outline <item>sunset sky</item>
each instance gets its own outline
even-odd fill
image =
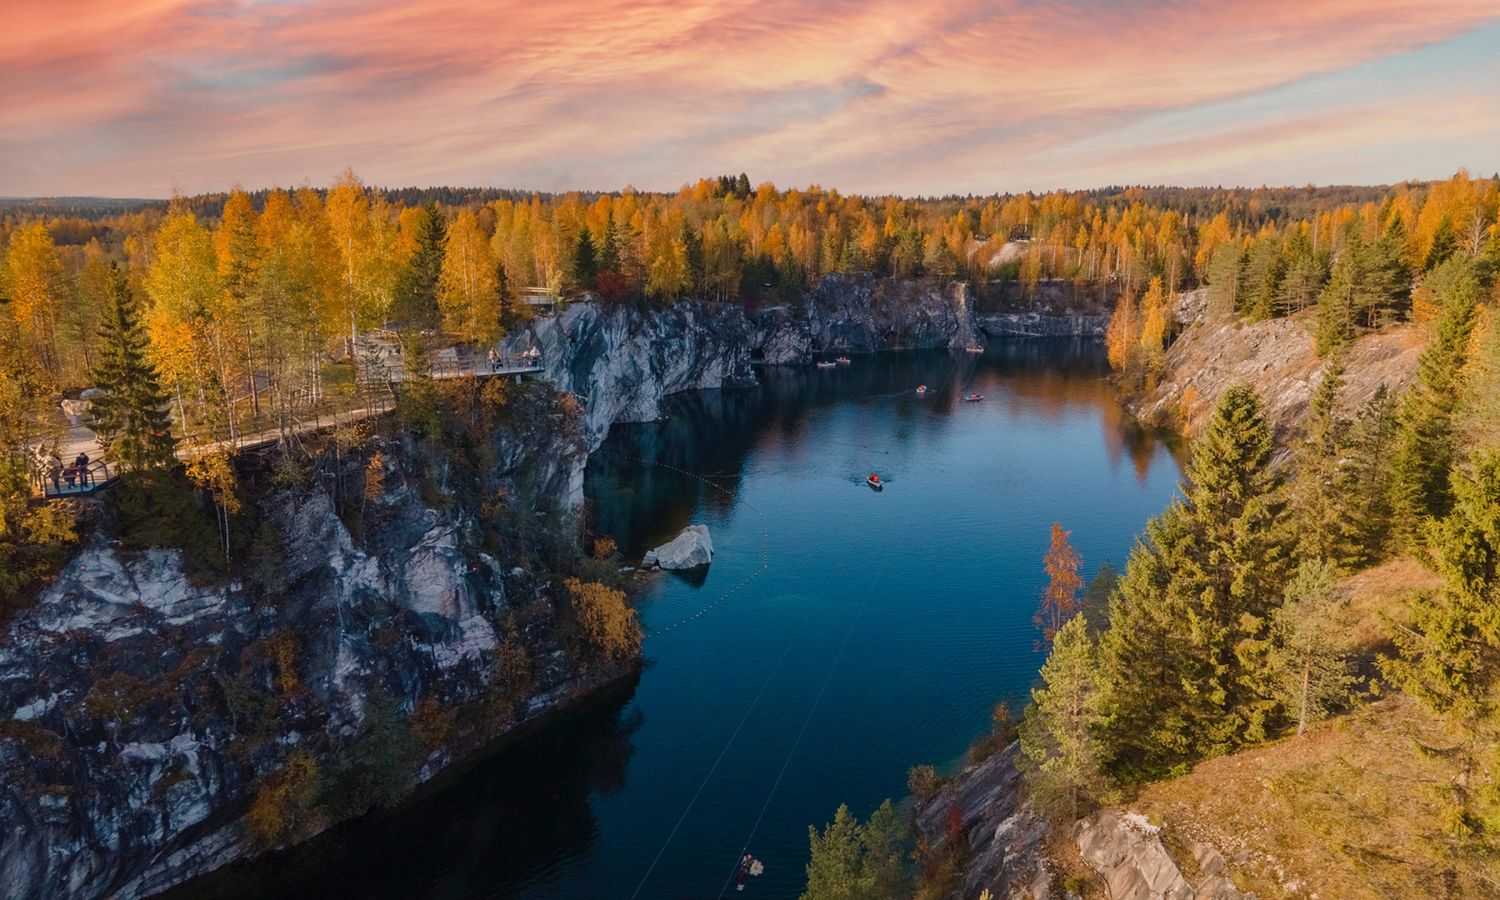
[[[983,193],[1127,183],[1220,184],[1372,183],[1500,170],[1500,0],[1194,0],[935,2],[705,2],[353,0],[7,0],[0,46],[0,194],[141,196],[327,181],[347,166],[376,185],[481,185],[543,189],[635,187],[668,190],[701,176],[738,171],[785,186],[817,183],[851,192]]]

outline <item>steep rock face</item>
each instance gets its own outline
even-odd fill
[[[1052,879],[1044,858],[1043,845],[1048,833],[1048,825],[1025,799],[1021,776],[1015,766],[1020,744],[1014,743],[977,766],[965,770],[943,787],[931,800],[916,809],[916,826],[930,847],[938,851],[948,842],[950,809],[959,809],[962,817],[961,831],[966,841],[963,888],[955,897],[972,899],[988,888],[997,900],[1041,900],[1054,896]]]
[[[751,327],[738,306],[682,301],[644,314],[630,307],[604,307],[591,303],[572,304],[561,316],[538,319],[524,334],[511,338],[510,349],[515,352],[529,345],[540,348],[547,378],[560,388],[578,396],[584,405],[589,449],[597,448],[613,423],[651,421],[660,418],[662,399],[673,393],[692,389],[717,388],[750,378]]]
[[[1075,824],[1074,833],[1082,858],[1104,878],[1112,900],[1255,900],[1256,895],[1239,891],[1227,874],[1225,861],[1217,851],[1205,845],[1191,846],[1197,871],[1195,883],[1189,880],[1163,844],[1160,830],[1141,815],[1104,810]]]
[[[399,731],[413,749],[398,774],[405,782],[425,780],[472,746],[627,672],[633,663],[579,670],[552,628],[557,609],[551,586],[492,557],[473,539],[474,526],[460,503],[431,504],[431,482],[407,465],[408,449],[386,442],[379,496],[367,494],[358,537],[341,516],[326,477],[273,491],[259,501],[260,520],[275,528],[276,563],[221,584],[194,584],[177,550],[122,551],[104,531],[95,535],[33,607],[17,615],[0,634],[0,880],[8,896],[142,896],[252,852],[266,840],[252,836],[245,813],[296,751],[311,755],[330,781],[382,719],[407,719],[421,702],[456,714],[443,741]],[[526,473],[539,495],[567,500],[584,462],[580,433],[495,435],[497,460],[533,460]],[[508,681],[498,650],[502,643],[522,649],[530,661],[526,683]],[[286,837],[300,837],[329,823],[322,815]],[[360,471],[347,454],[339,464]]]
[[[1061,316],[1036,313],[997,313],[978,317],[978,326],[987,335],[994,337],[1077,337],[1102,338],[1109,324],[1109,316],[1081,314]]]
[[[817,351],[869,352],[888,349],[962,348],[978,342],[979,332],[965,283],[834,275],[825,277],[808,296],[801,312],[779,307],[746,315],[742,306],[685,301],[643,311],[631,306],[604,306],[590,302],[572,303],[560,316],[540,318],[507,340],[505,351],[512,354],[534,347],[541,351],[546,377],[559,388],[577,395],[584,406],[589,449],[598,448],[612,424],[659,420],[665,397],[686,390],[739,386],[753,383],[752,361],[774,365],[807,363]]]
[[[963,348],[979,341],[967,283],[959,282],[940,283],[932,280],[877,279],[871,276],[830,275],[824,278],[807,298],[807,327],[816,349],[867,352],[885,349]]]
[[[1320,381],[1324,361],[1317,356],[1309,318],[1298,316],[1244,324],[1229,318],[1206,317],[1186,329],[1169,348],[1165,372],[1154,389],[1128,405],[1140,420],[1155,424],[1178,423],[1188,435],[1199,433],[1221,392],[1237,383],[1252,383],[1259,393],[1280,442],[1292,436]],[[1369,400],[1382,384],[1395,394],[1412,384],[1425,337],[1420,326],[1399,325],[1359,337],[1347,350],[1343,407],[1350,412]]]

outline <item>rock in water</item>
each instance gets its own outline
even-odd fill
[[[671,541],[646,553],[642,566],[648,568],[654,566],[674,570],[691,569],[709,565],[713,556],[713,546],[707,525],[695,524],[687,527]]]

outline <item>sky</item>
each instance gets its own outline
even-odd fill
[[[986,193],[1128,184],[1224,185],[1385,183],[1500,170],[1500,0],[837,0],[797,3],[780,0],[490,0],[3,0],[0,69],[0,196],[163,196],[244,187],[327,183],[348,166],[371,185],[670,190],[701,177],[740,172],[782,186],[818,184],[851,193]]]

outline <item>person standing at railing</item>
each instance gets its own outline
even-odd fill
[[[74,463],[74,467],[78,474],[80,487],[87,487],[89,483],[90,479],[89,465],[90,459],[86,451],[80,451]]]

